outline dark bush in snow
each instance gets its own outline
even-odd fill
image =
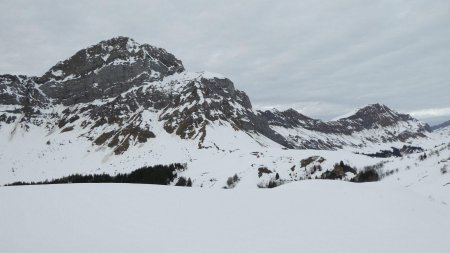
[[[351,182],[361,183],[366,182],[370,182],[379,181],[381,178],[379,174],[376,169],[372,168],[368,168],[361,171],[353,178],[352,177]]]
[[[283,184],[284,182],[279,180],[275,180],[273,179],[268,182],[262,182],[257,185],[258,188],[274,188]]]
[[[334,166],[333,170],[329,171],[326,171],[321,175],[321,179],[332,179],[330,180],[342,179],[344,178],[346,173],[348,172],[351,173],[356,174],[356,169],[353,168],[348,165],[344,164],[343,160],[342,162],[341,160],[339,164],[336,163]]]
[[[227,180],[227,186],[224,188],[230,189],[235,187],[236,185],[240,180],[239,176],[236,173],[233,177],[229,177]]]
[[[190,178],[186,180],[186,178],[184,177],[180,177],[175,185],[176,186],[181,186],[192,187],[192,182]]]
[[[419,156],[419,160],[422,161],[426,159],[427,159],[427,157],[426,153],[423,153],[423,154]]]
[[[259,168],[258,169],[258,176],[260,177],[264,174],[270,174],[273,172],[266,167],[261,167]]]
[[[385,173],[383,173],[383,168],[385,163],[387,163],[385,160],[374,165],[364,167],[362,171],[358,172],[355,177],[350,180],[352,182],[370,182],[377,181],[381,180],[384,176],[388,176],[393,174],[394,172],[398,172],[398,169],[389,171]]]
[[[271,182],[270,180],[267,186],[267,188],[274,188],[278,186],[278,183],[275,181],[271,180]]]
[[[180,177],[175,185],[176,186],[185,186],[187,185],[187,181],[184,177]]]
[[[448,171],[447,170],[448,166],[446,165],[444,165],[440,170],[442,174],[446,174]]]
[[[257,184],[258,188],[273,188],[281,185],[289,181],[281,179],[278,173],[276,173],[275,177],[272,177],[268,182],[266,181],[261,182]]]

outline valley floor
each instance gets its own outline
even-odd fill
[[[248,189],[236,190],[193,188],[149,185],[115,184],[80,184],[33,186],[0,187],[0,251],[13,253],[30,252],[193,252],[368,252],[450,252],[448,237],[450,233],[450,213],[449,206],[388,181],[384,182],[357,184],[339,181],[317,180],[308,180],[288,184],[272,189]]]

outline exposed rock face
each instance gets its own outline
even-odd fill
[[[41,107],[45,105],[49,102],[44,93],[40,90],[38,86],[35,82],[34,78],[30,78],[26,76],[20,75],[0,75],[0,105],[20,105],[25,106],[27,105],[35,107]]]
[[[126,37],[119,37],[104,41],[98,44],[79,51],[69,59],[59,63],[54,66],[36,81],[41,84],[41,89],[51,98],[66,105],[90,102],[97,99],[114,97],[131,88],[132,87],[141,85],[145,82],[150,82],[160,80],[167,76],[184,71],[182,62],[163,49],[154,47],[146,44],[141,45]]]
[[[384,105],[378,104],[374,104],[365,107],[359,110],[353,115],[338,121],[347,122],[351,123],[355,130],[360,130],[381,127],[386,127],[394,125],[401,121],[410,121],[414,120],[410,115],[404,114],[400,114],[392,110]]]
[[[365,107],[359,110],[354,114],[348,117],[333,121],[326,122],[309,118],[292,109],[281,112],[276,110],[260,112],[258,113],[267,120],[273,129],[277,130],[294,146],[298,148],[321,149],[332,149],[339,148],[343,146],[358,146],[367,144],[369,142],[382,142],[405,141],[411,138],[417,138],[426,137],[426,133],[430,132],[430,126],[413,118],[409,115],[397,113],[384,105],[378,104],[374,104]],[[346,138],[345,136],[350,136],[355,138],[355,140]],[[315,133],[315,138],[309,138]]]
[[[6,75],[0,76],[0,125],[20,122],[22,127],[27,128],[29,124],[46,127],[47,131],[63,134],[77,133],[79,137],[87,138],[95,145],[112,149],[115,154],[123,154],[131,145],[139,145],[157,137],[161,130],[179,137],[196,141],[199,148],[207,148],[204,142],[210,128],[220,126],[244,133],[253,138],[264,137],[287,148],[301,148],[334,149],[348,145],[355,146],[376,142],[396,141],[411,138],[424,137],[428,126],[406,115],[399,114],[382,105],[376,104],[362,109],[350,117],[336,121],[326,122],[309,118],[294,110],[257,112],[253,110],[250,100],[244,92],[237,90],[229,79],[215,74],[186,72],[181,61],[163,49],[136,43],[131,38],[119,37],[101,42],[86,49],[81,50],[68,59],[55,65],[41,77],[31,77]]]
[[[281,136],[271,129],[266,121],[259,118],[252,109],[251,103],[247,95],[243,92],[235,89],[233,84],[229,79],[215,76],[206,76],[203,74],[198,74],[193,76],[187,75],[170,83],[171,91],[170,104],[162,111],[160,119],[165,121],[164,127],[167,132],[171,133],[175,133],[183,138],[191,139],[196,138],[204,139],[206,135],[205,127],[214,122],[227,123],[236,130],[263,134],[274,141],[288,145]]]
[[[17,76],[15,75],[0,75],[0,106],[4,105],[4,109],[0,111],[0,122],[13,123],[17,118],[21,122],[28,122],[33,121],[36,125],[40,125],[42,121],[36,118],[40,114],[42,109],[49,107],[49,101],[43,92],[39,88],[37,84],[35,83],[34,78],[30,78],[22,75]]]
[[[293,109],[289,109],[285,111],[271,110],[263,111],[259,111],[259,114],[263,117],[267,119],[270,125],[283,127],[285,128],[304,127],[313,126],[320,122],[320,121],[310,118],[304,115]]]

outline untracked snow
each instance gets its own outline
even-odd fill
[[[269,190],[251,190],[241,191],[143,185],[111,184],[89,184],[6,187],[0,187],[0,252],[20,253],[25,252],[75,252],[160,252],[215,253],[226,252],[389,252],[450,252],[448,237],[450,230],[450,211],[448,207],[416,194],[402,187],[379,183],[357,184],[333,181],[302,181]]]

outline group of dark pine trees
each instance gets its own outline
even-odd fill
[[[5,186],[26,185],[60,184],[79,183],[126,183],[149,184],[168,185],[177,178],[177,173],[186,169],[186,165],[176,163],[174,164],[149,166],[140,168],[129,173],[122,173],[112,176],[104,173],[102,174],[93,174],[87,175],[75,174],[57,179],[47,180],[39,182],[15,182]],[[190,178],[186,180],[184,177],[180,177],[175,185],[182,186],[192,186],[192,182]]]

